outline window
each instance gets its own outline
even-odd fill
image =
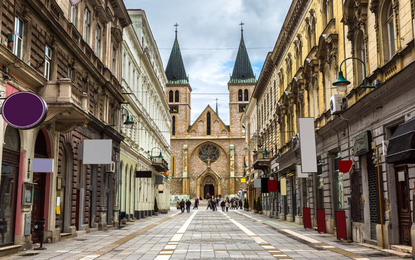
[[[172,135],[174,136],[176,133],[176,129],[175,131],[176,125],[176,118],[174,115],[172,118]]]
[[[175,102],[179,102],[179,92],[177,89],[175,92]]]
[[[97,26],[96,29],[96,40],[95,53],[98,58],[100,58],[101,41],[101,30],[100,26]]]
[[[388,53],[387,60],[390,60],[395,53],[396,52],[395,43],[395,37],[394,18],[393,9],[392,4],[390,4],[387,15],[386,23],[388,40],[387,42],[389,43]]]
[[[207,114],[207,135],[211,135],[211,115],[209,111]]]
[[[68,78],[72,80],[73,74],[73,69],[70,67],[68,67]]]
[[[44,77],[48,80],[50,80],[50,73],[51,61],[52,55],[52,51],[46,44],[45,49],[45,64]]]
[[[248,99],[249,93],[247,89],[245,89],[244,92],[244,101],[248,101]]]
[[[169,102],[173,102],[173,91],[171,91],[173,90],[169,91]]]
[[[22,58],[23,38],[23,21],[21,20],[17,17],[15,17],[14,39],[13,52],[17,57],[21,59]]]
[[[86,43],[87,41],[87,44],[89,40],[90,26],[90,13],[89,9],[86,8],[85,11],[85,20],[84,35],[84,39]]]
[[[363,32],[361,31],[359,31],[356,41],[356,46],[355,51],[356,49],[356,57],[365,62],[365,48],[363,38]],[[360,61],[356,61],[357,71],[357,84],[361,84],[364,79],[364,74],[365,74],[363,65]]]
[[[243,101],[242,96],[242,91],[240,88],[238,91],[238,101]]]
[[[87,82],[86,81],[82,81],[82,92],[87,92]]]
[[[116,51],[117,51],[114,45],[113,49],[112,62],[112,70],[113,74],[115,74],[116,68],[116,56],[117,58]]]
[[[71,6],[71,14],[70,21],[73,25],[74,24],[75,27],[77,27],[77,9],[78,11],[76,4],[75,6]]]

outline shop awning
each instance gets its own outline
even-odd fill
[[[388,150],[387,148],[386,162],[392,164],[398,164],[415,163],[415,118],[408,121],[398,126],[398,127],[389,140]]]

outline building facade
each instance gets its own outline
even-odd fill
[[[230,125],[225,125],[219,116],[217,106],[215,111],[209,104],[191,125],[191,94],[192,90],[187,77],[178,42],[176,30],[176,37],[166,70],[167,81],[166,90],[166,97],[168,101],[172,118],[171,135],[171,147],[172,152],[171,163],[171,173],[173,177],[171,183],[171,195],[188,195],[192,198],[223,195],[221,196],[236,195],[240,189],[246,186],[240,181],[243,176],[245,156],[244,152],[245,142],[245,129],[240,121],[241,116],[245,110],[250,98],[256,81],[246,49],[242,34],[233,72],[228,83],[230,119]]]
[[[256,136],[259,144],[258,155],[271,146],[270,155],[266,160],[260,156],[254,157],[253,167],[262,171],[265,177],[278,179],[281,186],[279,192],[264,193],[260,196],[270,198],[263,201],[266,214],[303,224],[303,208],[310,208],[312,225],[317,226],[317,212],[323,212],[325,227],[329,233],[336,233],[336,212],[345,212],[348,238],[358,242],[371,241],[385,247],[396,245],[410,245],[415,242],[411,239],[412,212],[411,205],[413,198],[409,195],[413,192],[412,157],[401,143],[396,145],[396,135],[405,135],[406,128],[411,128],[411,119],[415,110],[412,90],[414,66],[414,1],[346,1],[328,0],[324,1],[293,1],[273,51],[267,58],[253,93],[256,103],[251,102],[248,108],[258,106],[258,131]],[[298,118],[313,117],[315,124],[317,173],[307,173],[305,179],[300,170],[301,161],[298,129]],[[341,70],[344,76],[350,83],[345,90],[332,86]],[[352,160],[352,166],[348,172],[339,172],[339,161]],[[410,159],[396,158],[395,154],[407,155]],[[252,121],[246,113],[247,121]]]
[[[165,86],[167,82],[159,52],[144,11],[140,10],[127,10],[133,23],[124,30],[122,57],[122,90],[128,104],[124,106],[122,112],[124,116],[119,124],[129,119],[134,122],[130,126],[126,125],[122,128],[122,133],[125,138],[121,144],[120,185],[119,190],[120,210],[126,213],[127,219],[137,219],[154,214],[156,200],[159,211],[167,213],[170,208],[170,179],[162,174],[169,171],[167,163],[170,159],[170,128],[171,120],[168,103],[165,97]],[[139,176],[142,171],[148,171],[152,174],[145,178]],[[163,157],[161,166],[155,161],[161,153]]]
[[[82,147],[84,140],[108,139],[112,141],[112,161],[116,164],[120,162],[120,144],[124,137],[119,132],[119,126],[109,126],[114,121],[120,120],[116,112],[124,100],[121,91],[121,55],[122,29],[132,23],[122,1],[103,2],[90,0],[83,1],[72,7],[69,1],[32,1],[2,1],[0,10],[1,20],[0,30],[1,34],[0,56],[1,74],[0,89],[3,98],[20,91],[34,92],[46,101],[48,108],[47,117],[41,125],[29,130],[21,130],[8,126],[1,117],[2,166],[0,190],[1,247],[7,247],[2,253],[9,253],[14,250],[30,249],[33,243],[39,242],[40,238],[34,230],[35,221],[44,221],[44,241],[53,242],[95,229],[106,229],[108,225],[113,225],[117,222],[119,207],[117,202],[118,170],[109,165],[83,164]],[[34,158],[48,158],[54,160],[54,166],[51,172],[32,172],[31,163]],[[22,110],[29,109],[22,104]],[[21,197],[25,190],[25,198]]]

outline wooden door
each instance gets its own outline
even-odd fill
[[[46,173],[33,173],[33,182],[36,183],[34,186],[33,205],[31,217],[32,217],[32,231],[34,231],[34,225],[35,221],[42,221],[44,217],[44,210],[45,188],[45,177]],[[40,241],[38,236],[36,232],[32,232],[32,239],[34,243],[39,243]]]
[[[411,246],[411,216],[409,190],[409,186],[407,166],[404,167],[399,167],[395,168],[396,176],[396,185],[398,208],[399,224],[399,228],[400,244]]]

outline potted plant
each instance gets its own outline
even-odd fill
[[[154,210],[154,215],[158,215],[159,210],[158,207],[157,203],[157,199],[155,197]]]
[[[262,214],[262,202],[260,197],[258,197],[257,204],[257,209],[259,214]]]

